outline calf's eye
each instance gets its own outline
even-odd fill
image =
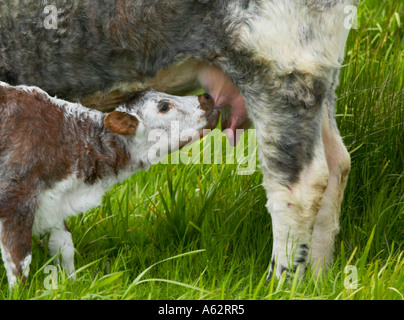
[[[168,111],[169,111],[170,107],[171,107],[169,103],[166,102],[159,105],[159,112],[164,113]]]

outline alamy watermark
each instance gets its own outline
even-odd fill
[[[348,5],[344,7],[344,13],[346,16],[344,20],[344,28],[348,30],[353,29],[358,29],[358,24],[357,13],[358,7],[353,5]]]
[[[56,266],[52,265],[48,265],[44,268],[43,272],[46,274],[48,274],[45,278],[43,284],[45,289],[47,290],[54,289],[54,290],[58,288],[58,269]]]
[[[44,12],[45,16],[43,23],[44,28],[48,30],[53,30],[58,29],[58,24],[59,16],[60,12],[56,6],[57,5],[48,5],[44,7],[43,14]],[[344,28],[348,30],[353,29],[358,29],[358,25],[357,14],[358,7],[354,5],[345,5],[344,8],[344,12],[345,18],[343,24]],[[187,0],[190,1],[197,1],[203,3],[209,2],[209,0]]]
[[[158,163],[165,164],[227,164],[236,165],[237,168],[236,173],[239,175],[250,175],[257,171],[257,149],[256,129],[251,129],[247,130],[237,129],[236,134],[237,145],[234,148],[225,137],[228,132],[217,129],[211,130],[207,129],[203,131],[204,138],[199,142],[193,143],[195,141],[199,140],[200,131],[192,129],[185,130],[180,132],[178,121],[172,121],[170,134],[162,129],[152,130],[148,137],[148,142],[152,144],[148,151],[148,161],[153,165]],[[185,145],[177,152],[172,153],[170,156],[165,156],[172,150],[178,150],[185,142]]]
[[[48,30],[53,30],[58,29],[58,22],[59,16],[58,18],[59,13],[57,7],[54,5],[47,5],[44,9],[45,18],[43,24],[44,28]]]
[[[60,267],[53,265],[48,265],[44,268],[43,273],[47,275],[44,279],[43,285],[46,290],[54,290],[58,289],[59,278],[62,273],[60,271]],[[343,284],[344,288],[348,290],[354,290],[358,289],[358,270],[356,266],[351,265],[347,265],[344,269],[345,278]]]
[[[344,288],[350,290],[354,290],[358,288],[358,272],[357,267],[356,267],[352,265],[347,265],[344,269],[344,274],[346,275],[344,279]]]

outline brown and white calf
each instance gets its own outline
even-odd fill
[[[155,129],[162,130],[168,134],[167,139],[160,139],[161,143],[170,143],[175,140],[170,131],[172,121],[178,121],[180,132],[185,132],[189,129],[196,130],[198,139],[205,129],[212,129],[217,125],[220,111],[214,109],[214,100],[208,95],[185,97],[177,97],[154,91],[143,92],[122,104],[114,111],[108,114],[88,109],[79,104],[75,104],[51,97],[39,88],[22,86],[16,87],[0,82],[0,240],[2,256],[5,266],[10,287],[14,287],[18,279],[27,277],[31,260],[32,234],[41,235],[49,233],[49,249],[51,256],[61,252],[61,264],[68,274],[74,274],[74,249],[71,235],[65,224],[66,217],[78,214],[100,204],[103,194],[115,184],[142,170],[149,168],[151,163],[155,160],[149,151],[152,145],[156,148],[156,141],[149,141],[149,134]],[[168,146],[162,146],[159,150],[175,151],[185,143],[173,143]]]

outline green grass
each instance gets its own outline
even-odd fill
[[[76,248],[77,281],[70,281],[60,269],[57,273],[57,288],[46,289],[50,274],[44,272],[46,266],[53,263],[43,245],[48,239],[34,239],[33,260],[27,284],[9,293],[4,267],[0,263],[0,299],[275,299],[404,299],[404,95],[403,86],[404,68],[403,3],[399,1],[364,0],[360,8],[358,29],[351,32],[347,45],[346,62],[342,70],[337,113],[339,126],[352,157],[352,169],[341,213],[341,231],[337,238],[334,264],[327,274],[319,276],[308,271],[304,279],[272,279],[267,283],[265,279],[271,254],[272,234],[270,217],[265,207],[266,197],[261,182],[262,176],[259,171],[247,176],[237,175],[237,165],[157,165],[117,186],[106,195],[102,206],[68,221]],[[358,281],[353,288],[347,288],[351,274],[345,266],[356,266]]]

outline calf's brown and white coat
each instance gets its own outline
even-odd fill
[[[32,233],[37,235],[50,234],[49,243],[50,255],[56,255],[60,250],[62,267],[74,277],[74,249],[71,235],[65,224],[65,218],[85,211],[99,204],[103,195],[109,188],[140,170],[147,169],[154,160],[149,151],[152,146],[156,147],[156,141],[149,141],[149,134],[153,129],[165,130],[169,139],[161,139],[161,143],[173,141],[170,131],[172,121],[178,121],[180,133],[190,129],[197,130],[199,136],[206,129],[212,129],[217,125],[219,113],[214,107],[214,100],[208,95],[185,97],[177,97],[153,91],[143,92],[124,103],[116,110],[108,114],[88,109],[82,106],[51,97],[39,88],[22,86],[16,88],[0,81],[0,240],[2,256],[6,269],[10,287],[14,286],[19,278],[27,278],[31,261]],[[179,143],[158,149],[174,151],[183,145]]]

